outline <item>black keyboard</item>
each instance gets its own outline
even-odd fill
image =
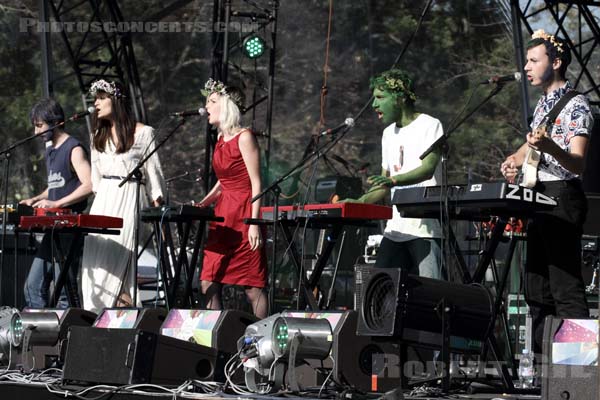
[[[456,219],[489,221],[490,216],[519,217],[525,217],[535,212],[552,210],[557,204],[556,200],[532,189],[504,182],[495,182],[493,183],[479,183],[467,185],[452,185],[448,187],[448,200],[450,217]],[[441,189],[439,185],[429,187],[419,187],[395,190],[392,202],[403,216],[417,218],[440,218],[440,205]]]
[[[213,208],[207,207],[198,207],[190,205],[168,205],[170,206],[150,207],[141,210],[141,220],[145,222],[153,222],[162,220],[166,222],[184,222],[192,220],[200,220],[204,219],[213,220],[219,219],[214,214]]]

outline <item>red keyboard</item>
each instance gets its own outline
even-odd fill
[[[282,218],[290,219],[301,218],[321,218],[325,217],[334,218],[372,220],[386,220],[392,218],[392,208],[387,206],[357,203],[336,203],[334,204],[307,204],[303,207],[299,206],[283,206],[279,207],[279,213]],[[273,219],[273,207],[261,207],[261,218],[271,220]]]
[[[74,228],[72,227],[99,229],[113,229],[122,228],[124,219],[120,218],[101,215],[79,214],[64,214],[66,215],[36,216],[21,216],[19,227],[22,229],[39,228]]]

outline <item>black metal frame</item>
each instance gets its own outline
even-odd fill
[[[598,61],[593,59],[594,52],[600,44],[600,22],[593,12],[597,13],[600,6],[600,1],[581,1],[531,0],[524,2],[517,0],[510,0],[512,9],[513,40],[516,49],[523,49],[522,34],[522,23],[526,30],[531,34],[537,19],[554,22],[554,27],[547,26],[543,27],[552,34],[557,34],[566,40],[573,55],[573,59],[570,70],[573,75],[572,83],[575,89],[587,95],[592,105],[600,108],[600,79],[592,71]],[[528,114],[527,82],[522,80],[522,97],[524,112]],[[517,50],[517,69],[522,70],[525,62],[521,50]],[[566,26],[573,26],[573,29],[567,29]],[[524,119],[527,119],[528,115],[524,115]]]
[[[279,6],[279,0],[241,0],[234,2],[230,0],[214,0],[213,13],[213,27],[222,26],[228,27],[232,23],[237,22],[241,24],[250,21],[257,24],[259,35],[266,41],[266,53],[253,61],[251,66],[246,66],[242,63],[236,63],[231,56],[237,54],[241,57],[246,57],[241,54],[240,45],[245,37],[254,32],[241,32],[239,40],[233,40],[228,29],[221,31],[217,29],[213,30],[212,43],[212,77],[226,83],[230,82],[231,75],[236,74],[236,78],[244,84],[246,90],[252,90],[252,102],[242,110],[243,113],[251,112],[251,129],[261,137],[266,138],[266,146],[263,146],[266,170],[269,170],[270,161],[273,100],[278,10]],[[207,123],[206,136],[204,174],[205,192],[209,191],[215,181],[211,179],[211,160],[216,140],[214,133]],[[268,73],[263,77],[259,77],[258,69],[265,69]],[[259,114],[264,120],[259,122]]]

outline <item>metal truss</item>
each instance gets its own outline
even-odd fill
[[[272,118],[277,26],[279,0],[214,0],[213,16],[212,59],[212,76],[224,82],[242,87],[246,94],[252,93],[243,112],[251,115],[251,127],[258,136],[266,139],[266,146],[262,146],[264,150],[264,160],[268,171],[270,160]],[[240,50],[244,38],[257,33],[266,43],[265,53],[259,58],[252,60],[245,57]],[[209,187],[210,156],[214,143],[209,131],[207,137],[205,169],[207,175],[204,180],[207,191]]]
[[[147,122],[146,109],[132,44],[130,31],[118,28],[120,23],[125,23],[117,0],[40,0],[40,19],[46,23],[50,15],[60,28],[60,32],[68,57],[82,94],[84,98],[91,83],[98,78],[117,80],[127,84],[136,118],[140,121]],[[49,45],[49,40],[42,40],[42,53],[46,55],[42,63],[44,93],[52,93],[54,83],[60,80],[74,78],[72,73],[53,78],[51,71],[52,54]]]
[[[513,29],[520,32],[523,26],[530,34],[537,29],[543,29],[566,39],[573,56],[573,60],[569,69],[571,75],[570,80],[575,88],[589,97],[590,103],[596,107],[600,106],[600,77],[597,69],[600,64],[600,53],[596,50],[600,42],[600,1],[511,0],[512,11],[516,17],[513,21]],[[522,42],[517,43],[515,39],[515,48],[522,48]],[[524,67],[522,58],[519,67]]]

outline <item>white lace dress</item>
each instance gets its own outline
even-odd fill
[[[123,217],[123,227],[119,235],[109,235],[91,234],[86,237],[82,261],[81,276],[82,305],[85,309],[97,312],[107,307],[114,307],[120,293],[124,292],[132,296],[133,291],[130,266],[134,252],[135,182],[129,182],[118,188],[121,178],[127,175],[140,159],[150,152],[155,147],[153,127],[144,126],[136,131],[134,145],[127,153],[117,154],[111,140],[103,152],[91,150],[92,181],[95,197],[89,214]],[[150,199],[155,200],[164,195],[164,181],[160,162],[156,152],[146,163],[142,169],[144,186],[141,186],[140,197],[141,209],[148,206]]]

